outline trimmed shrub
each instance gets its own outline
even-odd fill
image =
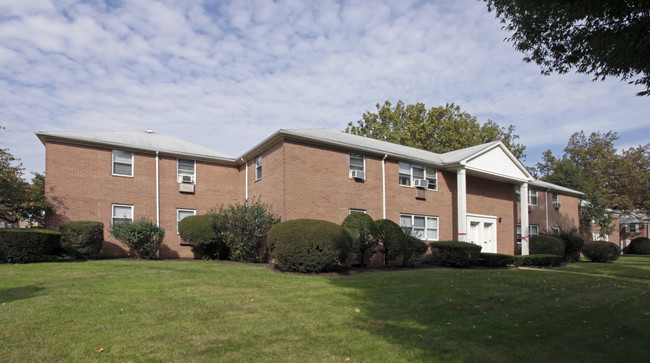
[[[219,234],[213,229],[213,220],[214,216],[209,214],[184,217],[178,224],[179,234],[183,241],[191,244],[194,252],[200,256],[212,259],[226,259],[228,256],[228,248],[219,237]]]
[[[61,247],[71,256],[78,258],[97,258],[104,242],[104,227],[103,223],[94,221],[69,221],[61,224],[58,231],[62,234],[61,241]]]
[[[55,255],[60,248],[61,233],[42,229],[0,229],[0,261],[11,263],[25,263],[51,260],[49,256]]]
[[[384,255],[384,264],[398,257],[403,251],[403,243],[405,234],[398,224],[388,219],[380,219],[375,221],[375,229],[376,237],[381,246],[381,250]]]
[[[563,257],[558,255],[540,254],[535,255],[515,256],[515,266],[527,266],[546,267],[557,266],[561,265],[564,261]]]
[[[621,251],[619,246],[613,243],[609,242],[596,241],[598,242],[585,242],[585,243],[582,249],[582,253],[593,262],[611,262],[617,260],[620,256]]]
[[[326,271],[332,268],[340,262],[345,262],[352,245],[351,235],[341,226],[327,221],[308,219],[299,219],[282,222],[274,225],[268,233],[268,241],[272,256],[276,259],[277,266],[282,270],[286,271],[305,272],[309,273]]]
[[[631,241],[629,245],[629,249],[632,254],[650,254],[650,239],[645,237],[637,237]]]
[[[542,254],[563,256],[565,249],[565,244],[563,240],[553,235],[548,235],[545,234],[541,235],[534,235],[530,237],[530,254],[535,255]]]
[[[352,252],[355,253],[361,266],[366,266],[366,264],[376,252],[374,248],[379,244],[375,236],[375,222],[367,213],[352,213],[343,220],[342,225],[350,234],[352,239]]]
[[[515,256],[505,254],[491,253],[480,253],[480,265],[484,266],[493,267],[506,267],[510,265],[515,265]]]
[[[157,258],[158,252],[163,243],[165,233],[163,228],[157,226],[151,221],[143,218],[132,222],[122,222],[113,224],[110,229],[110,234],[123,243],[130,249],[130,254],[136,258],[149,259]]]
[[[413,266],[416,260],[417,260],[428,250],[429,246],[424,242],[418,238],[411,235],[405,233],[402,242],[401,246],[402,266]]]
[[[445,266],[466,267],[476,265],[479,263],[481,247],[471,243],[455,241],[441,241],[430,243],[431,248],[434,259],[434,263]]]
[[[237,204],[226,207],[220,207],[219,211],[213,214],[213,227],[222,243],[229,248],[229,256],[231,260],[243,262],[263,262],[268,260],[268,256],[267,235],[272,226],[280,222],[280,218],[270,212],[270,207],[262,203],[258,200],[241,204]]]
[[[558,237],[564,241],[565,247],[563,256],[566,262],[578,262],[580,259],[580,252],[585,241],[584,240],[575,229],[570,231],[562,231]]]

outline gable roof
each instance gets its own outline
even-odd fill
[[[534,180],[529,183],[529,185],[537,188],[544,189],[548,189],[576,196],[581,196],[585,193],[568,188],[564,187],[551,183],[540,180]]]
[[[235,162],[234,157],[216,151],[196,144],[163,134],[147,130],[136,130],[132,131],[40,131],[35,133],[44,145],[46,140],[52,140],[69,141],[78,143],[97,144],[112,147],[151,152],[159,152],[165,154],[179,156],[189,156],[199,159],[221,161]]]

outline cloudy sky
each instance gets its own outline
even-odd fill
[[[536,65],[524,63],[511,44],[503,41],[508,35],[482,1],[473,0],[447,1],[326,1],[193,1],[138,1],[0,0],[0,124],[6,128],[0,132],[0,147],[7,148],[22,161],[28,172],[44,172],[44,148],[33,131],[74,130],[115,130],[154,129],[236,157],[280,128],[326,128],[341,130],[383,101],[423,102],[428,108],[454,102],[483,122],[489,118],[503,126],[516,125],[516,133],[528,147],[525,165],[534,165],[547,147],[559,154],[573,131],[617,131],[621,137],[618,148],[650,143],[650,98],[633,96],[642,89],[614,79],[593,83],[590,76],[577,74],[541,76]]]

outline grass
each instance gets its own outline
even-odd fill
[[[602,275],[614,277],[630,278],[650,280],[650,255],[622,255],[615,263],[594,263],[585,261],[578,263],[569,264],[561,268],[562,271],[569,271],[597,275]]]
[[[614,264],[576,264],[564,268],[544,270],[505,269],[449,269],[443,268],[367,273],[336,277],[283,274],[259,266],[231,265],[200,261],[141,261],[109,260],[74,263],[45,263],[22,265],[0,265],[0,361],[283,361],[382,362],[406,361],[509,362],[585,361],[598,362],[642,362],[650,355],[646,334],[650,321],[650,284],[647,258],[622,258]],[[608,275],[634,273],[635,278],[601,276]]]

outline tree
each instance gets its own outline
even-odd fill
[[[19,161],[6,149],[0,149],[0,219],[10,223],[15,223],[22,219],[30,222],[34,221],[40,224],[44,224],[44,212],[52,207],[45,201],[44,190],[44,175],[35,173],[31,185],[23,180],[24,174],[24,169],[20,163],[14,164]],[[0,129],[4,128],[0,125]]]
[[[591,220],[596,221],[601,227],[601,234],[608,234],[613,231],[611,211],[615,210],[625,213],[638,209],[647,215],[650,210],[650,144],[627,149],[619,153],[613,144],[618,138],[617,133],[612,131],[605,133],[595,132],[588,137],[581,131],[571,136],[561,158],[555,157],[549,149],[543,153],[542,162],[537,164],[536,171],[540,178],[549,182],[584,192],[584,198],[588,203],[582,206],[581,215],[583,225],[588,225]]]
[[[499,140],[503,142],[517,158],[525,158],[525,145],[514,143],[520,137],[514,134],[514,125],[504,128],[490,120],[481,125],[474,116],[462,111],[459,106],[452,104],[428,109],[421,103],[406,106],[400,99],[394,108],[388,100],[382,105],[376,104],[377,113],[366,112],[356,124],[349,122],[345,132],[399,144],[438,153],[445,153],[450,151]]]
[[[650,96],[650,3],[646,0],[572,0],[550,1],[522,0],[483,0],[487,3],[488,11],[495,11],[497,16],[504,25],[504,29],[513,33],[507,40],[514,43],[515,48],[524,54],[524,62],[534,62],[541,66],[543,74],[547,75],[555,72],[563,74],[574,68],[578,73],[593,74],[595,79],[603,80],[608,76],[620,77],[632,84],[644,86],[645,90],[638,93],[639,96]]]

